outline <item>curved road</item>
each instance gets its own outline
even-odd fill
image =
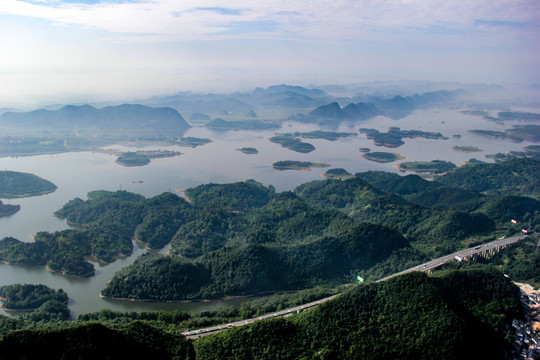
[[[439,267],[449,261],[454,261],[456,256],[463,258],[475,255],[484,252],[513,244],[527,237],[538,235],[539,234],[522,235],[504,239],[500,239],[471,248],[465,249],[430,261],[378,280],[377,282],[384,281],[393,277],[414,271],[428,271]],[[186,338],[194,339],[216,333],[232,327],[236,327],[271,318],[288,316],[316,306],[333,299],[340,294],[338,294],[312,302],[277,312],[268,314],[258,317],[205,328],[187,331],[179,333]]]

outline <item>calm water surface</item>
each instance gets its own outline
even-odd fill
[[[334,168],[344,168],[352,173],[370,170],[397,172],[393,163],[381,164],[363,159],[358,149],[365,146],[374,151],[397,152],[409,161],[448,160],[459,165],[473,157],[483,160],[486,154],[521,150],[530,142],[516,143],[468,134],[467,129],[503,130],[518,122],[506,122],[500,125],[476,116],[464,115],[456,111],[436,111],[417,111],[408,117],[400,120],[393,120],[381,116],[358,124],[342,124],[334,128],[320,128],[314,125],[287,123],[279,131],[213,131],[203,128],[192,128],[184,135],[213,139],[212,143],[195,148],[182,148],[174,146],[148,147],[181,151],[181,156],[153,160],[149,165],[141,167],[123,167],[115,163],[116,156],[100,153],[82,152],[26,157],[14,157],[0,158],[0,169],[33,173],[56,184],[59,188],[52,194],[22,199],[2,199],[4,203],[21,204],[21,210],[14,215],[0,218],[0,238],[11,236],[23,241],[32,241],[32,235],[39,231],[54,231],[70,228],[65,222],[52,214],[68,201],[76,197],[85,199],[88,192],[94,190],[127,190],[151,197],[166,191],[174,192],[210,182],[223,183],[254,179],[266,185],[274,185],[279,192],[289,190],[304,182],[320,179],[326,169],[315,168],[311,171],[276,171],[271,164],[280,160],[297,160],[329,163]],[[167,303],[150,303],[104,300],[99,297],[99,292],[119,269],[132,263],[145,250],[135,246],[133,254],[106,266],[96,265],[96,275],[88,278],[72,278],[48,272],[42,267],[17,266],[0,264],[0,285],[19,283],[42,283],[54,288],[63,288],[70,296],[70,308],[74,315],[109,308],[114,310],[131,311],[162,309],[166,310],[179,309],[189,311],[214,309],[224,306],[238,306],[243,300],[175,304]],[[390,126],[427,131],[441,132],[449,140],[405,139],[405,145],[392,149],[377,147],[362,134],[358,134],[358,128],[365,127],[386,131]],[[305,139],[317,149],[307,155],[288,150],[267,140],[276,133],[319,130],[353,132],[357,135],[334,141]],[[465,153],[451,150],[455,146],[473,145],[484,151],[476,153]],[[242,147],[256,147],[260,152],[256,155],[248,155],[235,150]],[[126,146],[111,146],[110,148],[129,150],[134,149]],[[461,138],[453,138],[452,134],[461,134]]]

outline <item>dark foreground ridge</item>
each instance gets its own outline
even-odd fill
[[[472,249],[466,249],[438,258],[384,278],[377,281],[380,282],[415,271],[430,272],[434,269],[439,267],[447,262],[456,260],[456,258],[465,259],[479,254],[504,248],[528,237],[528,235],[522,235],[510,238],[498,240],[478,246]],[[225,330],[229,328],[242,326],[263,320],[279,317],[285,317],[316,306],[334,299],[340,295],[334,295],[316,301],[276,312],[255,318],[243,320],[226,324],[182,332],[181,335],[187,338],[194,339],[216,333]]]

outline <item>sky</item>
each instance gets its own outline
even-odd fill
[[[298,85],[345,84],[378,80],[410,80],[455,81],[466,83],[540,83],[540,0],[226,0],[0,0],[0,105],[19,105],[27,102],[105,100],[126,99],[176,93],[180,91],[219,92],[248,91],[254,88],[284,83]]]

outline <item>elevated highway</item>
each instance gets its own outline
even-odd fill
[[[377,282],[384,281],[393,277],[414,271],[430,272],[435,269],[450,261],[456,261],[458,258],[463,260],[473,258],[476,256],[489,256],[510,245],[514,244],[523,239],[530,236],[534,236],[539,234],[532,234],[530,235],[523,235],[502,239],[500,239],[471,248],[465,249],[430,261],[378,280]],[[226,324],[218,325],[206,328],[186,331],[179,334],[187,338],[194,339],[216,333],[229,328],[241,326],[259,321],[277,317],[285,317],[302,311],[306,309],[312,308],[320,304],[332,300],[340,294],[337,294],[332,296],[291,308],[268,314],[254,318],[237,321]]]

